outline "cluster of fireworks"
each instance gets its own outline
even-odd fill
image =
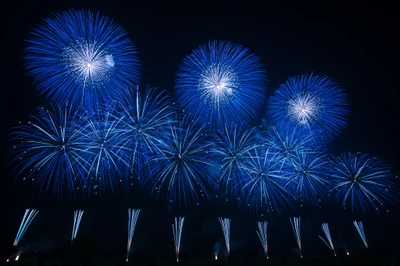
[[[213,41],[197,48],[183,60],[178,69],[175,90],[177,101],[167,92],[148,87],[142,92],[139,88],[140,64],[137,58],[135,47],[122,28],[106,17],[83,10],[70,10],[54,15],[34,30],[28,42],[25,59],[28,72],[33,78],[38,91],[50,101],[52,109],[39,108],[37,113],[27,125],[21,124],[13,129],[10,140],[15,143],[10,151],[16,175],[32,181],[42,191],[61,197],[66,193],[73,195],[80,193],[87,194],[112,189],[121,184],[133,185],[138,183],[157,196],[165,190],[170,206],[198,204],[202,196],[207,197],[215,191],[229,194],[243,206],[257,212],[272,212],[281,213],[305,204],[318,205],[325,201],[332,200],[355,212],[362,212],[386,210],[398,198],[399,186],[390,166],[381,159],[367,154],[347,153],[337,156],[329,152],[329,143],[345,128],[350,108],[346,95],[341,87],[328,77],[314,74],[305,74],[290,78],[276,90],[275,94],[268,100],[265,117],[267,124],[261,127],[254,120],[266,100],[266,73],[257,57],[241,45],[223,41]]]
[[[131,251],[131,247],[133,242],[133,237],[141,209],[128,209],[127,251],[126,260],[128,262]],[[182,231],[185,219],[185,217],[175,217],[172,226],[172,230],[175,249],[176,261],[179,262],[180,246],[181,248]],[[20,240],[37,214],[38,214],[38,210],[33,210],[27,209],[21,223],[20,229],[18,231],[14,246],[17,246]],[[258,227],[257,234],[266,258],[269,259],[268,248],[268,221],[257,222]],[[231,251],[230,246],[231,241],[230,234],[230,229],[231,219],[227,218],[219,217],[218,220],[221,226],[227,254],[229,256]],[[291,217],[289,218],[297,245],[300,252],[300,257],[303,258],[301,238],[301,217]],[[319,237],[333,253],[336,257],[336,252],[329,228],[328,223],[322,223],[322,229],[325,235],[326,239],[319,235]],[[72,233],[72,244],[75,240],[84,211],[82,210],[75,210],[74,215]],[[353,223],[365,247],[368,248],[367,241],[363,226],[362,221],[354,221]],[[214,255],[214,259],[218,260],[218,251]],[[348,250],[346,255],[349,255]]]
[[[141,185],[157,196],[166,191],[169,207],[199,204],[201,197],[209,197],[214,192],[228,194],[242,206],[255,212],[281,214],[302,205],[319,205],[331,200],[354,212],[385,211],[399,198],[399,184],[389,165],[383,160],[368,154],[355,153],[331,154],[329,145],[345,128],[350,110],[346,92],[330,78],[312,73],[291,77],[266,101],[266,73],[258,57],[240,45],[225,41],[212,41],[195,49],[184,58],[178,69],[174,93],[177,100],[167,92],[148,87],[144,91],[139,88],[140,65],[134,45],[121,27],[106,17],[83,10],[68,10],[47,19],[33,31],[26,50],[26,65],[36,87],[50,102],[52,109],[40,108],[28,123],[15,126],[9,139],[13,144],[10,153],[16,176],[32,181],[41,191],[61,197],[66,193],[73,196],[80,192],[85,195],[113,189],[122,184]],[[184,218],[180,216],[172,226],[176,257],[178,261]],[[129,210],[127,261],[129,256],[133,236],[140,210]],[[38,211],[27,210],[14,244],[18,243]],[[268,258],[267,222],[259,222],[257,234]],[[220,218],[228,254],[230,250],[230,220]],[[301,254],[300,218],[290,218],[292,228]],[[320,237],[331,250],[335,252],[328,225],[323,223],[322,228],[326,238]],[[76,238],[83,212],[79,210],[74,213],[74,224],[71,241]],[[264,126],[254,120],[267,101]],[[361,222],[354,223],[367,248],[367,244]]]

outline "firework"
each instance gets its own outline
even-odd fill
[[[244,174],[241,178],[235,185],[238,191],[241,191],[241,195],[239,199],[240,204],[255,211],[256,212],[260,210],[263,211],[281,213],[289,207],[292,207],[291,200],[293,198],[285,188],[285,184],[288,180],[287,172],[281,170],[281,162],[277,160],[277,154],[273,152],[267,145],[262,145],[248,152],[250,158],[245,161]]]
[[[219,217],[218,219],[220,223],[224,236],[225,243],[228,255],[230,254],[230,227],[231,219],[227,218],[225,218]]]
[[[262,246],[266,257],[269,259],[268,252],[268,245],[267,230],[268,222],[264,221],[265,222],[258,222],[258,231],[256,231]]]
[[[330,184],[328,166],[329,161],[323,153],[317,152],[306,152],[296,151],[294,157],[291,158],[291,166],[286,171],[289,176],[288,180],[285,186],[292,194],[302,202],[318,205],[325,198],[329,191]]]
[[[318,237],[326,244],[328,248],[332,250],[334,254],[335,257],[336,255],[335,249],[334,247],[330,232],[329,228],[328,223],[323,223],[322,225],[322,229],[325,235],[326,239],[326,240],[321,236]]]
[[[359,234],[362,240],[365,247],[368,248],[368,245],[366,237],[364,230],[362,221],[355,221],[354,220],[353,225],[356,227],[357,231]]]
[[[278,157],[282,164],[282,168],[292,165],[292,160],[296,157],[297,153],[308,153],[313,151],[317,149],[316,145],[315,140],[309,132],[300,126],[295,126],[288,124],[284,123],[280,123],[277,125],[269,127],[267,131],[266,143],[276,152]]]
[[[200,118],[199,122],[203,124],[210,124],[213,126],[217,126],[227,122],[237,122],[248,121],[254,117],[257,111],[263,104],[265,97],[265,76],[258,58],[254,55],[250,53],[248,49],[234,43],[222,41],[213,41],[196,49],[184,59],[179,69],[176,85],[176,91],[178,98],[186,112],[192,118]]]
[[[291,223],[292,227],[296,240],[300,253],[300,257],[303,258],[302,252],[301,237],[300,225],[301,217],[292,217],[294,218],[289,218]]]
[[[77,234],[84,211],[82,210],[75,210],[74,213],[74,220],[72,233],[71,242],[72,244],[76,238]]]
[[[393,204],[394,200],[398,199],[398,193],[399,188],[391,172],[391,167],[386,164],[382,159],[365,154],[356,154],[348,153],[336,158],[332,161],[332,169],[331,176],[334,186],[331,191],[336,200],[342,203],[343,208],[349,207],[354,212],[367,212],[371,210],[379,212],[380,208],[388,209],[388,204]]]
[[[121,129],[121,119],[124,117],[116,118],[114,102],[106,105],[100,105],[94,110],[87,111],[83,117],[80,129],[80,141],[83,146],[83,150],[82,157],[86,164],[86,171],[88,172],[89,182],[92,189],[97,193],[98,189],[103,190],[110,189],[112,192],[118,183],[127,182],[127,172],[131,172],[129,163],[124,156],[126,152],[123,148],[123,132]]]
[[[192,201],[199,202],[200,196],[204,196],[209,197],[208,189],[215,187],[215,181],[209,178],[209,172],[213,165],[210,157],[208,151],[210,144],[207,140],[207,135],[202,127],[198,128],[184,119],[178,123],[170,123],[168,132],[164,132],[160,137],[164,143],[161,147],[161,153],[155,155],[149,161],[151,164],[150,168],[157,169],[157,175],[147,178],[152,192],[158,194],[163,186],[167,186],[169,204],[172,205],[177,202],[186,206]]]
[[[62,105],[69,101],[72,105],[77,104],[87,106],[99,102],[104,103],[109,99],[123,98],[132,84],[137,84],[139,75],[139,64],[136,54],[134,44],[127,38],[124,30],[110,19],[97,13],[95,14],[88,10],[70,10],[55,14],[50,18],[46,18],[43,23],[32,32],[32,36],[28,41],[27,53],[25,57],[28,73],[32,75],[40,93],[44,94],[54,103]]]
[[[139,216],[141,210],[139,209],[128,209],[128,234],[127,251],[126,260],[128,263],[129,257],[129,255],[131,247],[133,237],[136,226],[137,220]]]
[[[33,220],[39,212],[38,210],[32,209],[26,209],[25,213],[20,225],[18,232],[14,241],[13,246],[17,246],[28,228]]]
[[[274,96],[270,97],[267,114],[274,125],[284,121],[293,125],[297,125],[305,127],[315,136],[327,140],[331,140],[340,133],[347,123],[346,121],[349,111],[347,96],[339,86],[334,81],[327,77],[312,74],[310,75],[305,74],[300,76],[290,78],[286,83],[281,85],[277,90]]]
[[[131,166],[136,172],[139,178],[142,176],[142,167],[148,165],[145,163],[149,157],[155,154],[163,154],[160,147],[163,143],[159,136],[164,132],[168,131],[170,123],[175,120],[175,112],[170,97],[163,91],[159,93],[153,88],[147,88],[143,96],[141,95],[138,87],[133,95],[126,99],[118,106],[115,119],[116,120],[122,115],[121,123],[122,139],[122,149],[127,158],[125,160],[129,162]],[[145,169],[150,172],[153,169]]]
[[[78,129],[78,125],[82,122],[81,114],[67,106],[63,108],[59,107],[55,107],[50,111],[43,108],[38,108],[38,115],[30,117],[34,119],[26,125],[21,124],[15,128],[11,135],[11,141],[18,141],[18,143],[11,148],[10,154],[13,158],[12,162],[15,166],[16,176],[24,176],[24,180],[32,180],[36,186],[46,193],[52,188],[53,195],[61,197],[66,187],[69,194],[75,195],[75,189],[80,189],[86,191],[88,188],[86,179],[87,173],[87,168],[86,161],[82,158],[83,148],[80,142],[81,133]]]
[[[217,131],[214,138],[215,140],[211,150],[212,155],[219,167],[218,176],[220,177],[219,181],[221,186],[225,186],[225,190],[237,188],[233,185],[243,176],[244,162],[250,158],[248,152],[258,146],[255,144],[259,133],[255,127],[249,127],[239,124],[230,124],[229,126],[225,124],[224,128]],[[232,191],[232,194],[237,195],[241,191]]]
[[[182,231],[184,220],[186,218],[182,217],[178,217],[180,218],[175,218],[175,222],[176,223],[172,224],[172,229],[174,237],[175,249],[176,257],[176,261],[179,262],[179,254],[181,241]]]

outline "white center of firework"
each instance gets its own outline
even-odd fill
[[[202,91],[202,95],[213,102],[219,104],[224,102],[228,100],[228,98],[234,94],[234,89],[237,87],[235,75],[230,71],[221,66],[213,66],[208,69],[202,75],[199,86]]]
[[[108,55],[104,49],[99,49],[99,45],[96,43],[84,41],[78,41],[73,45],[65,49],[63,53],[67,68],[70,74],[75,76],[85,84],[89,83],[93,85],[97,83],[101,83],[105,80],[109,78],[110,72],[114,65],[114,60],[112,55]]]
[[[320,101],[315,97],[308,95],[302,95],[288,101],[288,114],[290,118],[294,121],[298,122],[300,124],[310,124],[314,121],[318,119],[319,112],[322,108]]]

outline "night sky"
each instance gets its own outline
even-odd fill
[[[216,217],[223,215],[232,217],[232,240],[239,249],[261,251],[255,231],[258,218],[221,200],[203,204],[184,211],[167,211],[164,199],[157,201],[147,195],[147,191],[137,189],[116,191],[115,195],[104,195],[83,199],[53,199],[49,196],[39,195],[39,191],[13,177],[7,156],[10,145],[7,141],[11,128],[21,121],[28,121],[28,114],[36,114],[36,108],[40,106],[49,107],[48,101],[36,91],[24,69],[23,52],[31,30],[54,12],[60,12],[71,8],[98,11],[111,18],[125,29],[136,46],[142,66],[141,87],[153,86],[173,92],[176,71],[182,59],[194,49],[211,40],[229,40],[249,48],[251,52],[259,56],[268,73],[268,96],[272,95],[278,86],[292,76],[314,71],[318,74],[333,77],[349,96],[351,112],[347,126],[342,135],[333,142],[332,152],[367,152],[383,158],[399,172],[400,168],[399,152],[400,143],[398,95],[399,79],[395,76],[398,72],[398,17],[393,6],[381,8],[364,4],[356,6],[340,5],[337,1],[312,3],[301,1],[301,5],[256,5],[246,1],[235,4],[233,0],[223,4],[187,1],[186,5],[146,1],[147,5],[137,4],[145,1],[95,1],[89,4],[84,1],[25,1],[15,1],[8,3],[10,7],[3,10],[3,17],[9,17],[3,32],[4,55],[7,59],[3,65],[6,81],[3,88],[2,150],[3,160],[1,187],[3,197],[1,247],[11,247],[25,208],[39,208],[41,212],[31,226],[21,244],[42,240],[54,247],[59,242],[68,242],[72,225],[72,211],[76,208],[86,209],[78,236],[97,236],[101,245],[125,252],[127,207],[142,208],[134,238],[134,248],[174,255],[171,225],[174,215],[187,215],[183,232],[182,251],[197,251],[212,255],[214,244],[223,239]],[[351,223],[355,218],[361,218],[370,234],[371,245],[396,245],[396,238],[400,237],[398,226],[399,209],[380,215],[355,216],[341,211],[336,205],[321,209],[300,210],[298,214],[304,216],[303,242],[308,250],[322,249],[317,235],[322,233],[320,227],[321,222],[328,221],[334,229],[332,235],[351,246],[357,247],[360,241]],[[289,214],[282,217],[274,217],[271,221],[274,230],[270,238],[272,251],[291,250],[295,245],[288,218]]]

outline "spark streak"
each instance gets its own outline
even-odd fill
[[[221,225],[224,235],[225,242],[228,255],[230,254],[230,225],[231,219],[227,218],[224,218],[220,217],[218,219]]]
[[[172,224],[172,230],[173,232],[175,245],[176,261],[179,262],[179,254],[181,241],[182,231],[184,221],[185,217],[178,217],[180,218],[175,218],[175,222],[176,223]]]
[[[13,246],[17,246],[21,239],[25,233],[27,229],[30,225],[32,221],[38,213],[40,211],[33,209],[26,209],[24,216],[20,225],[20,227],[17,234],[13,244]]]
[[[291,223],[292,227],[296,240],[298,246],[300,251],[300,257],[303,258],[302,251],[301,239],[300,226],[301,217],[295,217],[293,218],[289,218]]]
[[[258,222],[258,231],[256,231],[262,245],[265,253],[265,257],[266,255],[267,259],[269,259],[268,252],[268,245],[267,230],[268,222],[264,221],[265,222]]]
[[[139,216],[141,210],[139,208],[138,210],[134,209],[128,209],[128,238],[127,249],[126,262],[128,262],[129,258],[130,249],[131,249],[132,240],[136,225],[137,220]]]
[[[363,242],[365,247],[368,248],[368,245],[366,237],[364,230],[362,221],[354,221],[353,224],[356,228]]]
[[[332,239],[331,237],[329,228],[328,223],[323,223],[322,225],[322,229],[326,237],[326,240],[321,236],[318,237],[328,246],[328,248],[332,250],[334,254],[335,257],[336,255],[336,254]]]
[[[76,237],[80,224],[82,217],[84,213],[84,211],[82,210],[75,210],[74,213],[74,221],[73,228],[72,232],[71,243],[73,243]]]

